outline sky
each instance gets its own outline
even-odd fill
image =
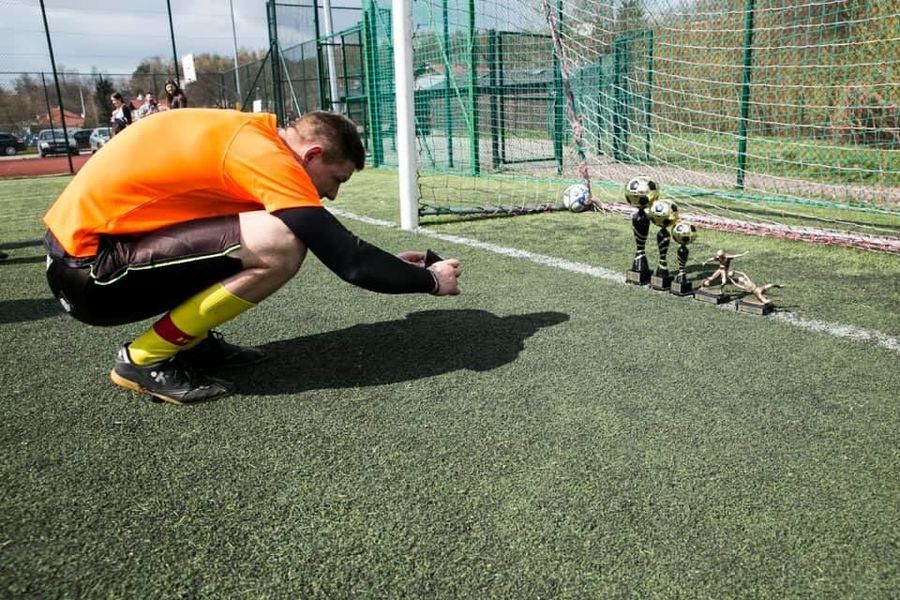
[[[159,56],[168,61],[173,56],[166,0],[44,0],[56,67],[86,73],[96,70],[108,74],[130,74],[143,58]],[[180,58],[187,54],[215,53],[233,57],[233,40],[230,1],[233,5],[237,44],[240,49],[265,50],[268,46],[265,0],[168,0],[171,7],[176,49]],[[39,0],[0,0],[0,39],[6,40],[0,54],[0,76],[7,80],[10,73],[50,71],[50,59]],[[357,12],[337,10],[333,28],[339,30],[354,24]],[[311,4],[310,0],[284,0],[297,4]],[[334,5],[352,6],[352,0],[338,1]],[[286,27],[292,25],[291,20],[285,16]],[[301,27],[300,19],[292,24]]]

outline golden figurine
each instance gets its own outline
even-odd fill
[[[695,298],[702,301],[717,304],[722,304],[732,300],[732,295],[726,292],[726,285],[733,284],[733,270],[730,265],[734,259],[747,255],[748,252],[732,255],[728,254],[721,249],[716,252],[715,256],[705,261],[704,265],[713,262],[717,264],[717,268],[711,275],[700,282]]]
[[[711,286],[713,281],[717,279],[721,280],[718,285],[723,288],[728,283],[734,284],[733,275],[734,271],[730,267],[732,260],[749,254],[749,252],[733,255],[726,254],[725,251],[721,249],[717,251],[715,256],[705,261],[704,265],[713,262],[719,263],[716,271],[710,276],[702,281],[700,285],[701,288],[706,288]]]
[[[756,284],[745,272],[732,269],[732,261],[737,258],[745,256],[750,252],[731,255],[720,249],[715,255],[702,264],[713,262],[717,264],[716,270],[701,282],[696,298],[708,302],[721,304],[732,299],[732,295],[726,292],[726,286],[732,286],[745,294],[736,302],[738,310],[761,315],[766,315],[774,310],[774,304],[767,294],[770,289],[784,287],[776,283],[761,285]],[[715,285],[715,289],[710,288]]]
[[[732,271],[732,284],[736,287],[746,292],[748,296],[741,299],[738,304],[738,309],[757,314],[767,314],[774,309],[774,305],[772,301],[766,294],[770,289],[783,287],[781,284],[773,283],[762,285],[757,285],[743,271]]]

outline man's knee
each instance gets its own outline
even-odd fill
[[[293,276],[299,269],[305,257],[306,247],[281,220],[264,211],[257,211],[240,214],[242,250],[235,255],[242,260],[245,268],[263,268],[279,272],[287,277]]]

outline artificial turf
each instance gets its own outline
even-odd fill
[[[43,276],[40,217],[66,179],[0,182],[0,246],[12,255],[0,265],[0,490],[0,590],[9,597],[58,598],[202,597],[207,598],[778,598],[797,597],[894,598],[900,593],[900,430],[898,353],[877,344],[838,337],[459,245],[350,220],[346,224],[371,242],[393,250],[430,247],[464,261],[463,294],[454,298],[376,295],[341,283],[311,256],[294,280],[265,303],[221,328],[229,339],[270,349],[273,361],[236,373],[237,396],[188,408],[158,405],[111,385],[107,376],[115,349],[148,324],[94,329],[67,318],[50,297]],[[898,258],[860,251],[705,232],[692,251],[704,259],[719,246],[752,252],[742,265],[759,279],[785,279],[776,302],[802,316],[898,335]],[[627,269],[633,249],[627,222],[599,215],[553,215],[434,224],[439,231],[615,269]],[[392,174],[361,172],[346,186],[338,206],[374,217],[389,218],[395,199]]]

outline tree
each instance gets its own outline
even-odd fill
[[[612,52],[612,43],[616,33],[612,30],[615,22],[615,8],[613,3],[606,0],[573,0],[571,4],[571,10],[567,12],[564,27],[568,29],[567,39],[577,40],[584,48],[578,52],[591,62],[598,61],[598,57]]]
[[[616,14],[616,32],[621,35],[638,33],[648,27],[647,20],[647,15],[642,0],[622,0],[620,5]]]
[[[95,96],[94,98],[97,109],[98,120],[98,124],[105,124],[109,123],[112,112],[112,107],[109,99],[114,91],[113,83],[110,80],[105,78],[100,73],[94,83]]]
[[[182,84],[189,99],[189,106],[196,107],[230,105],[239,99],[233,97],[234,67],[234,57],[205,53],[194,56],[195,68],[199,80],[190,84]],[[143,59],[133,72],[124,89],[119,90],[124,96],[136,96],[153,91],[161,101],[165,99],[164,83],[168,79],[174,79],[174,63],[170,60],[165,60],[157,56]],[[246,64],[259,61],[265,53],[243,50],[238,53],[238,64]]]
[[[20,75],[12,84],[13,92],[6,98],[10,101],[5,107],[5,113],[8,109],[9,119],[21,130],[30,130],[30,125],[35,122],[38,115],[46,115],[49,109],[48,102],[49,90],[44,86],[52,85],[52,81],[35,77],[28,73]]]

